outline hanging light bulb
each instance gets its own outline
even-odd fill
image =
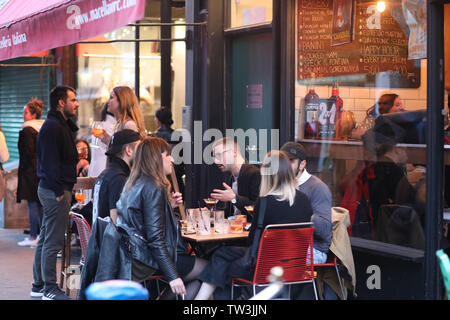
[[[386,8],[386,6],[385,1],[377,1],[377,10],[380,12],[384,12]]]

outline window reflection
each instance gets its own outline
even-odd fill
[[[427,94],[426,71],[426,14],[421,6],[411,6],[412,1],[388,1],[384,11],[378,11],[374,1],[328,0],[298,0],[296,20],[297,67],[295,136],[307,149],[313,161],[307,162],[313,165],[312,171],[328,184],[332,192],[334,205],[344,207],[349,210],[351,225],[348,231],[354,236],[420,249],[425,247],[424,225],[425,207],[426,148],[425,139]]]
[[[78,44],[78,83],[77,94],[80,105],[78,115],[78,122],[80,129],[78,135],[80,137],[87,138],[89,134],[89,129],[93,121],[100,120],[100,114],[103,106],[109,98],[110,92],[115,86],[124,85],[134,88],[135,84],[134,73],[135,75],[135,50],[134,43],[114,42],[116,43],[104,43]],[[124,27],[86,41],[101,41],[127,39],[134,39],[134,27]]]
[[[234,28],[265,23],[268,23],[272,21],[272,0],[230,0],[229,6],[230,8],[230,16],[229,27]]]

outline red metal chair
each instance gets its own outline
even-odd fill
[[[73,219],[77,227],[79,237],[80,241],[80,245],[82,252],[82,256],[80,262],[81,265],[84,265],[84,262],[86,255],[89,239],[91,232],[91,228],[89,224],[85,218],[80,214],[74,212],[70,212],[70,215]]]
[[[156,284],[158,296],[159,297],[161,293],[160,286],[159,282],[161,281],[167,283],[164,276],[162,275],[153,275],[148,278],[148,280],[152,281],[156,281]],[[147,288],[146,285],[145,287]]]
[[[318,299],[316,287],[314,282],[313,253],[313,236],[314,228],[312,223],[296,223],[294,224],[287,224],[267,225],[261,237],[253,279],[249,280],[240,278],[232,278],[232,286],[231,297],[233,300],[234,294],[234,287],[241,286],[253,286],[253,295],[256,295],[256,287],[271,285],[268,277],[272,268],[276,266],[282,267],[284,271],[282,279],[284,284],[289,285],[289,297],[291,284],[312,283],[316,300]]]
[[[342,297],[345,297],[345,293],[341,278],[339,272],[338,267],[338,263],[337,258],[334,253],[330,250],[329,251],[327,256],[327,260],[325,263],[321,264],[314,264],[314,269],[316,270],[317,268],[334,267],[336,272],[342,295]]]

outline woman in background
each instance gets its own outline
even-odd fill
[[[174,122],[172,118],[171,110],[163,106],[155,112],[155,122],[157,129],[154,136],[164,139],[172,148],[179,142],[177,141],[172,141],[172,134],[174,131],[171,127]],[[183,176],[185,173],[184,163],[174,164],[174,169],[180,193],[184,195],[184,185]],[[178,156],[182,157],[182,153]]]
[[[5,137],[0,125],[0,167],[1,165],[1,164],[7,162],[9,159],[9,152],[7,146]]]
[[[17,244],[20,246],[36,246],[38,241],[37,237],[42,220],[43,214],[42,207],[39,201],[37,193],[38,181],[36,163],[37,159],[36,144],[38,133],[44,121],[41,117],[44,103],[38,99],[34,98],[24,107],[23,116],[24,123],[20,132],[18,142],[19,158],[18,177],[17,196],[16,200],[19,204],[23,200],[27,200],[30,228],[30,236]]]
[[[354,130],[351,137],[355,139],[360,139],[363,134],[374,125],[376,118],[380,115],[386,114],[390,113],[401,112],[405,111],[401,98],[396,94],[392,93],[388,93],[380,96],[377,103],[375,104],[366,111],[366,116],[364,120],[362,125]]]
[[[375,118],[379,115],[390,113],[400,112],[405,111],[402,101],[398,94],[390,93],[388,94],[384,94],[379,98],[377,103],[373,106],[367,110],[367,115]]]
[[[79,160],[77,164],[77,176],[80,177],[85,177],[87,176],[91,161],[91,150],[89,144],[86,140],[82,139],[77,139],[76,142],[76,146],[78,154],[78,158]]]
[[[108,103],[107,111],[114,115],[115,120],[117,121],[114,132],[120,131],[124,129],[130,129],[138,132],[143,139],[147,135],[139,103],[134,91],[130,88],[126,86],[119,86],[112,89]],[[103,136],[100,137],[103,142],[108,146],[112,136],[105,132]]]
[[[102,171],[106,168],[107,158],[105,154],[109,146],[99,139],[98,148],[93,147],[91,150],[92,155],[90,163],[88,172],[88,176],[93,177],[99,176]],[[106,133],[110,136],[112,136],[116,125],[116,121],[114,115],[107,111],[108,105],[107,102],[103,107],[101,114],[101,119],[102,127]]]

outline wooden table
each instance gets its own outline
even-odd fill
[[[211,234],[207,235],[188,234],[182,233],[183,238],[187,241],[192,241],[197,243],[214,242],[223,242],[236,240],[240,240],[248,238],[249,231],[245,231],[241,233],[216,234],[214,232],[214,227],[212,227],[211,230]]]
[[[188,234],[182,233],[183,239],[191,245],[193,249],[199,257],[207,258],[211,255],[214,250],[223,245],[237,244],[238,245],[245,245],[246,240],[249,234],[249,231],[245,231],[241,233],[214,234],[214,229],[212,226],[211,230],[211,234],[207,235]]]

